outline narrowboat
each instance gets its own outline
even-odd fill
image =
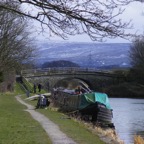
[[[106,93],[96,92],[92,92],[92,91],[80,93],[79,94],[74,90],[70,90],[58,88],[53,91],[52,98],[53,104],[59,108],[59,110],[65,111],[66,112],[70,114],[70,113],[74,113],[80,116],[82,119],[90,121],[101,126],[106,126],[111,127],[113,128],[114,126],[112,122],[113,115],[111,106],[110,105],[108,97]]]

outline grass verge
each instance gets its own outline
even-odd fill
[[[0,144],[51,144],[51,142],[46,133],[40,125],[39,123],[34,120],[33,119],[28,112],[27,112],[23,110],[27,108],[18,102],[17,102],[14,96],[19,93],[21,93],[21,91],[19,90],[14,93],[10,93],[0,94],[0,124],[1,122],[0,131]]]
[[[75,140],[78,144],[103,144],[105,143],[101,141],[97,135],[93,134],[90,130],[86,129],[86,128],[83,124],[79,123],[78,122],[71,119],[67,116],[63,114],[56,111],[52,111],[51,109],[42,110],[44,109],[38,109],[39,112],[42,113],[55,123],[60,127],[60,129],[70,137]]]

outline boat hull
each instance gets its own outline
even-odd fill
[[[112,109],[108,109],[105,105],[101,103],[96,101],[97,102],[85,102],[87,101],[84,96],[85,95],[78,95],[66,93],[62,91],[55,91],[53,95],[53,102],[55,107],[56,105],[59,109],[60,110],[66,112],[70,114],[72,113],[76,113],[81,116],[81,118],[94,122],[98,123],[109,124],[107,125],[112,124],[112,119],[113,115],[112,113]]]

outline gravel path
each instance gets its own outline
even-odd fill
[[[67,137],[67,135],[62,132],[56,124],[51,121],[46,117],[40,113],[34,110],[36,109],[32,106],[24,102],[20,97],[21,96],[16,96],[16,99],[22,104],[26,106],[27,106],[26,112],[27,111],[28,111],[34,119],[40,123],[44,129],[51,140],[53,144],[76,144],[76,142],[74,142],[71,138]]]

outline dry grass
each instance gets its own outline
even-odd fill
[[[109,143],[107,144],[124,144],[124,140],[123,142],[118,136],[115,130],[113,129],[103,129],[99,127],[95,127],[96,132],[98,133],[99,137],[103,139],[103,137],[105,141]]]
[[[85,122],[86,121],[81,121],[75,118],[73,119],[78,122],[83,124],[83,126],[84,124],[86,128],[94,134],[98,135],[100,139],[106,143],[107,144],[124,144],[124,141],[120,140],[120,139],[116,133],[116,132],[115,130],[110,128],[104,129],[103,129],[100,127],[94,126],[93,124]]]
[[[144,144],[144,139],[140,136],[134,136],[134,144]]]

